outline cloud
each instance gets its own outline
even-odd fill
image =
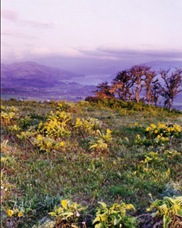
[[[34,56],[57,56],[74,57],[79,57],[84,56],[81,53],[72,48],[66,48],[54,49],[43,47],[37,47],[35,48],[34,48],[28,51],[29,53],[29,55]]]
[[[56,47],[50,47],[42,45],[43,46],[38,46],[30,42],[30,45],[25,45],[17,50],[16,51],[15,58],[17,55],[19,59],[20,57],[28,59],[29,58],[72,58],[83,59],[86,61],[101,61],[105,62],[109,61],[113,63],[118,62],[123,63],[130,62],[133,64],[138,64],[144,62],[157,61],[155,60],[167,61],[178,60],[182,61],[182,51],[174,49],[155,48],[151,46],[133,47],[127,48],[129,47],[124,47],[112,45],[103,45],[95,48],[85,47],[72,48]],[[22,38],[30,38],[27,34],[24,34],[23,34],[6,30],[2,32],[3,35]],[[34,39],[37,37],[30,37]],[[4,51],[3,55],[7,53]],[[11,50],[7,50],[8,53]],[[11,52],[12,54],[12,49]]]
[[[1,13],[1,17],[11,21],[17,21],[18,20],[18,16],[16,12],[11,10],[2,10]]]
[[[154,47],[149,45],[145,45],[133,47],[127,48],[129,47],[123,47],[105,46],[104,45],[99,47],[95,50],[102,52],[105,55],[111,55],[120,57],[127,56],[148,56],[153,57],[176,58],[182,58],[182,50],[162,47]]]
[[[53,24],[51,23],[45,23],[37,21],[29,20],[25,20],[20,18],[18,14],[14,11],[10,10],[2,10],[1,15],[2,13],[2,18],[3,18],[17,24],[17,25],[24,26],[29,26],[35,28],[42,29],[53,28]]]
[[[52,28],[53,26],[53,24],[49,23],[42,23],[30,20],[22,20],[20,21],[22,25],[26,25],[30,26],[34,28],[38,28],[43,29]]]
[[[30,35],[19,32],[16,32],[11,30],[11,31],[6,29],[4,30],[2,30],[1,33],[2,36],[7,36],[19,38],[28,39],[37,39],[37,37],[35,36]]]
[[[136,47],[124,47],[112,45],[103,45],[93,49],[81,48],[77,48],[77,52],[78,51],[82,53],[86,56],[98,58],[115,59],[127,59],[134,58],[132,59],[141,58],[146,58],[144,57],[155,59],[181,59],[182,61],[182,50],[171,49],[167,48],[159,48],[146,45],[144,45]]]

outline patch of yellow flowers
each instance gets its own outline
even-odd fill
[[[56,113],[54,113],[51,111],[46,122],[43,124],[41,121],[38,127],[39,132],[47,136],[58,137],[69,136],[71,133],[69,129],[70,128],[69,123],[71,120],[71,119],[70,115],[63,111],[63,112],[56,111]]]
[[[130,124],[130,127],[135,128],[140,128],[144,130],[146,134],[146,137],[140,138],[142,137],[138,134],[136,137],[135,142],[137,143],[141,143],[147,140],[147,138],[152,142],[159,144],[162,143],[169,142],[172,137],[176,137],[180,136],[182,131],[181,126],[176,124],[172,124],[158,123],[157,125],[155,124],[149,124],[151,125],[144,128],[141,124],[140,126],[136,121],[134,124]]]
[[[97,129],[96,134],[97,134],[94,140],[90,142],[90,147],[88,148],[92,151],[99,152],[103,152],[108,150],[108,142],[109,144],[112,140],[111,131],[110,129],[107,129],[105,134],[98,130]]]
[[[17,209],[12,210],[10,209],[9,209],[6,211],[8,216],[10,217],[14,216],[21,217],[23,216],[23,212]]]
[[[37,139],[35,139],[35,143],[39,148],[42,151],[46,151],[48,153],[53,150],[60,150],[60,149],[62,150],[64,148],[65,144],[63,141],[59,142],[61,141],[57,141],[49,137],[45,137],[39,134],[37,137]]]
[[[153,124],[149,125],[151,126],[146,128],[146,132],[155,133],[153,134],[161,133],[170,135],[175,134],[177,134],[181,132],[181,126],[176,124],[170,124],[158,123],[158,125]]]
[[[158,123],[158,125],[152,124],[148,127],[147,126],[145,130],[150,136],[150,137],[154,139],[156,143],[159,143],[169,141],[172,136],[174,137],[178,137],[180,135],[181,131],[181,126],[176,124],[170,124]]]

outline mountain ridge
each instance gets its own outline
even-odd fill
[[[51,87],[56,85],[60,83],[60,81],[67,80],[69,80],[75,77],[83,77],[83,75],[74,73],[57,68],[50,67],[45,65],[39,64],[35,62],[14,62],[16,63],[6,64],[1,64],[1,69],[2,87],[15,87],[24,86],[35,87],[33,86],[42,87]]]

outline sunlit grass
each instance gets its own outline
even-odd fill
[[[4,227],[8,227],[11,221],[14,227],[31,227],[50,212],[61,200],[66,198],[80,203],[84,206],[90,206],[85,210],[93,219],[98,201],[103,201],[110,205],[117,201],[118,197],[124,202],[133,204],[136,209],[136,214],[144,213],[152,200],[161,199],[165,196],[182,195],[181,175],[182,171],[182,150],[181,146],[182,140],[182,135],[180,130],[182,126],[182,118],[180,113],[170,112],[153,108],[152,111],[144,108],[140,111],[124,108],[116,108],[112,109],[108,107],[93,106],[87,102],[80,102],[76,104],[64,102],[57,104],[56,102],[44,103],[32,102],[2,101],[3,111],[8,115],[3,119],[2,130],[1,159],[3,174],[2,208],[4,217]],[[162,140],[157,144],[155,140],[158,134],[154,135],[158,123],[165,124],[168,134],[169,140]],[[7,210],[16,210],[23,212],[23,216],[8,216]],[[140,140],[136,140],[137,135],[140,135]],[[173,183],[179,187],[175,190]],[[63,111],[65,116],[59,116]],[[150,126],[149,132],[145,129]],[[8,113],[15,112],[13,116]],[[58,124],[62,127],[57,129]],[[70,133],[68,135],[63,129]],[[50,111],[54,112],[51,116]]]

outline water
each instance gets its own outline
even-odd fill
[[[109,74],[103,74],[99,75],[91,74],[92,75],[87,75],[83,77],[76,77],[68,81],[65,82],[74,82],[84,85],[95,85],[95,86],[103,82],[108,81],[106,82],[111,82],[111,75]]]

